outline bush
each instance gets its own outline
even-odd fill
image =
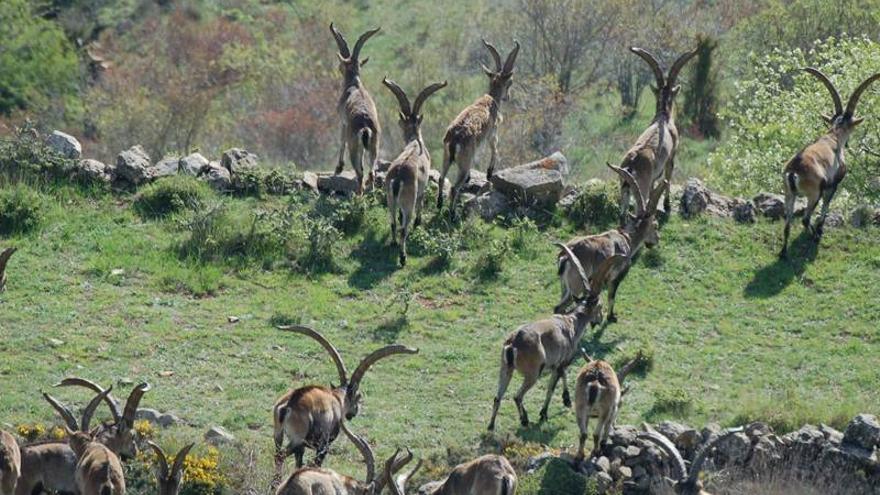
[[[319,217],[329,221],[332,226],[344,234],[349,236],[358,232],[364,224],[367,214],[369,198],[366,196],[356,196],[349,198],[340,198],[323,195],[321,195],[315,203],[312,209],[311,215],[315,217]]]
[[[434,257],[432,264],[437,267],[444,269],[450,266],[461,243],[461,239],[456,231],[446,232],[434,230],[430,231],[423,229],[416,229],[411,233],[408,241],[410,251],[418,255],[425,255]]]
[[[617,183],[612,181],[603,182],[593,181],[585,185],[583,190],[566,210],[566,217],[579,229],[589,226],[604,227],[615,224],[619,215],[619,188]]]
[[[487,250],[478,257],[476,261],[475,270],[479,277],[483,279],[488,279],[495,278],[502,272],[504,264],[511,252],[511,246],[509,238],[505,237],[500,239],[493,239],[490,243]]]
[[[541,241],[540,233],[536,224],[533,220],[527,217],[515,218],[511,223],[511,231],[510,245],[513,250],[527,259],[531,259],[535,257],[539,250],[539,245]]]
[[[687,416],[693,409],[693,398],[687,390],[676,388],[659,388],[654,392],[655,400],[648,414],[650,416],[664,415],[669,414],[677,416]]]
[[[162,218],[174,213],[178,213],[185,210],[195,210],[201,208],[212,195],[212,191],[208,185],[192,177],[182,175],[163,178],[147,186],[140,191],[134,201],[134,208],[142,218]]]
[[[0,235],[22,234],[27,233],[37,228],[42,221],[44,205],[41,195],[29,187],[19,184],[0,190]]]
[[[310,271],[322,271],[336,269],[335,252],[343,235],[326,219],[319,217],[314,218],[306,216],[303,220],[303,226],[308,241],[307,248],[300,260],[303,267]]]
[[[0,139],[0,176],[8,182],[19,182],[25,180],[31,181],[35,179],[43,181],[65,177],[74,165],[74,161],[64,157],[47,147],[37,131],[32,126],[26,125],[15,129],[12,137]]]

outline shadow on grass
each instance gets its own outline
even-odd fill
[[[363,290],[372,288],[385,279],[398,269],[398,248],[387,243],[385,239],[378,237],[376,230],[370,229],[361,243],[351,252],[351,256],[359,262],[359,266],[349,277],[348,282],[350,286]]]
[[[399,334],[408,327],[409,323],[408,319],[406,315],[398,315],[397,317],[385,319],[380,325],[373,330],[372,335],[373,340],[377,341],[381,341],[388,344],[395,342]]]
[[[609,323],[606,321],[593,330],[592,334],[583,338],[580,343],[581,346],[592,359],[602,359],[614,350],[625,339],[619,338],[606,342],[601,340]],[[578,368],[581,366],[581,358],[577,358],[572,364]]]
[[[752,279],[743,290],[746,298],[769,298],[777,295],[796,279],[803,275],[807,266],[815,260],[818,250],[818,245],[809,234],[803,232],[789,245],[787,258],[777,258],[771,263],[757,270]]]
[[[546,422],[536,422],[532,421],[528,427],[519,426],[516,431],[516,436],[523,441],[542,444],[550,444],[563,428],[557,425]],[[530,414],[530,420],[533,420]]]

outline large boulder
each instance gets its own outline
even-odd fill
[[[490,180],[494,188],[510,198],[529,205],[534,204],[545,206],[555,205],[560,199],[565,187],[564,177],[568,172],[568,165],[567,160],[561,153],[557,152],[550,156],[534,162],[497,171]]]
[[[732,200],[731,205],[731,212],[735,221],[741,223],[756,223],[756,210],[753,203],[750,201],[737,197]]]
[[[111,182],[114,172],[114,167],[93,159],[84,159],[78,161],[71,171],[71,175],[73,179],[84,183],[103,183],[108,184]]]
[[[241,148],[233,148],[226,151],[222,154],[220,163],[223,168],[227,169],[232,176],[233,176],[239,171],[250,168],[254,168],[258,166],[258,156]]]
[[[131,148],[118,154],[116,160],[115,178],[135,186],[147,182],[152,179],[151,164],[150,157],[141,145],[136,145]]]
[[[72,159],[79,159],[82,154],[82,148],[80,143],[77,139],[70,135],[57,130],[55,130],[46,139],[46,145],[64,157]]]
[[[469,175],[468,182],[463,186],[462,191],[477,195],[485,191],[488,187],[489,182],[485,173],[479,170],[471,169]]]
[[[210,162],[207,166],[202,169],[198,177],[205,181],[214,189],[219,192],[229,192],[232,188],[232,183],[229,171],[217,162]]]
[[[331,172],[321,172],[317,173],[317,186],[319,191],[332,194],[351,195],[355,194],[358,188],[357,177],[354,171],[347,170],[337,175]]]
[[[491,190],[474,197],[464,202],[465,211],[469,214],[475,214],[486,221],[490,221],[503,214],[510,209],[510,203],[507,196],[496,190]]]
[[[705,213],[713,216],[722,217],[732,217],[736,202],[731,198],[721,195],[710,190],[704,185],[702,181],[696,178],[689,178],[680,201],[680,209],[682,216],[688,218],[698,216]]]
[[[875,226],[880,226],[880,208],[871,207],[871,206],[864,205],[854,209],[850,216],[850,224],[855,227],[859,228],[863,228],[874,225]]]
[[[302,184],[305,189],[310,190],[316,192],[318,191],[318,177],[316,173],[308,171],[303,173]]]
[[[175,157],[170,158],[164,158],[151,167],[150,172],[151,179],[156,179],[162,177],[173,176],[178,174],[180,158]]]
[[[784,197],[781,195],[765,192],[761,192],[752,199],[755,207],[762,216],[774,220],[782,219],[784,216]]]
[[[876,447],[880,446],[880,425],[876,416],[868,414],[860,414],[853,419],[848,425],[844,433],[843,439],[843,443],[857,446],[871,451]]]
[[[192,176],[198,176],[204,168],[210,164],[209,160],[199,153],[193,153],[185,157],[180,158],[178,165],[178,169],[180,173]]]

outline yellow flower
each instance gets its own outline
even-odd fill
[[[153,424],[146,420],[139,420],[134,422],[134,428],[139,437],[147,439],[152,438],[155,434],[156,430]]]

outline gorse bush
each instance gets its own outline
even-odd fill
[[[801,70],[805,66],[814,66],[826,73],[845,98],[880,65],[880,44],[867,39],[844,40],[830,39],[815,45],[808,53],[800,50],[774,51],[755,61],[754,78],[736,83],[736,97],[722,115],[728,126],[727,139],[708,159],[709,179],[730,193],[748,195],[764,190],[782,191],[782,168],[799,150],[826,132],[827,128],[821,117],[822,113],[833,113],[833,103],[827,90],[817,79]],[[876,151],[880,146],[880,120],[872,117],[880,114],[880,101],[875,88],[863,94],[856,114],[868,117],[852,134],[846,155],[848,174],[838,195],[845,201],[880,200],[880,191],[871,186],[871,179],[880,175],[880,166],[877,159],[862,151],[863,146]]]
[[[160,218],[189,209],[194,210],[200,208],[214,194],[209,186],[203,182],[189,176],[181,175],[163,178],[147,186],[140,191],[134,201],[134,207],[138,214],[145,218]]]
[[[37,228],[43,219],[44,201],[41,195],[32,189],[22,184],[18,184],[7,188],[0,189],[0,235],[20,234],[27,233]]]
[[[614,224],[618,220],[619,210],[618,204],[619,188],[617,181],[609,181],[601,182],[595,181],[586,184],[575,200],[565,211],[567,218],[579,229],[587,226],[604,227]]]
[[[349,198],[340,198],[322,195],[317,199],[312,208],[312,215],[323,218],[330,222],[333,227],[346,235],[352,235],[358,232],[364,224],[369,206],[370,200],[369,196],[356,196]]]
[[[418,255],[435,257],[433,262],[435,266],[442,268],[450,267],[461,244],[461,237],[459,231],[452,231],[446,232],[438,230],[429,230],[420,228],[413,231],[409,237],[408,244],[410,251]]]
[[[335,252],[342,237],[342,233],[325,218],[304,216],[302,221],[307,241],[307,247],[300,259],[302,266],[309,271],[331,270],[335,268]]]
[[[478,276],[483,279],[488,279],[495,278],[502,272],[504,264],[507,262],[512,250],[510,241],[507,236],[498,239],[494,239],[489,243],[488,247],[476,260],[475,270]]]

